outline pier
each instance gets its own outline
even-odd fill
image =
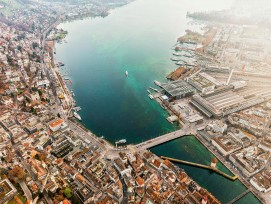
[[[242,193],[229,202],[228,203],[228,204],[232,204],[236,202],[243,197],[249,193],[251,191],[248,189]]]
[[[182,160],[172,158],[163,156],[161,156],[162,159],[166,159],[170,161],[179,163],[183,164],[197,167],[201,168],[208,169],[217,173],[225,177],[226,178],[231,180],[234,181],[239,178],[237,177],[239,176],[233,175],[235,176],[231,176],[213,167],[205,165],[192,162],[190,162]]]

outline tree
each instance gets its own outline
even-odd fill
[[[10,171],[11,177],[12,175],[15,179],[22,180],[25,178],[25,173],[22,167],[21,167],[17,165],[18,166],[14,166],[12,170]]]
[[[8,175],[9,171],[7,169],[3,168],[0,169],[1,175]],[[2,158],[1,159],[2,161]]]
[[[31,112],[34,113],[35,113],[35,110],[32,106],[31,108]]]
[[[57,204],[64,200],[64,196],[62,195],[56,195],[54,199],[54,203]]]
[[[35,159],[39,160],[40,161],[45,161],[46,159],[46,155],[42,153],[38,153],[35,155]]]
[[[40,45],[36,42],[34,42],[32,43],[33,49],[34,49]]]
[[[38,193],[39,198],[43,198],[44,195],[43,194],[40,190]]]
[[[29,103],[32,101],[27,97],[26,96],[26,101]]]
[[[16,195],[15,197],[14,195],[14,200],[16,204],[23,204],[23,203],[20,198]]]
[[[41,96],[42,95],[42,91],[38,89],[39,96]]]
[[[78,197],[73,195],[70,200],[71,200],[71,203],[74,204],[82,204],[82,203],[79,199]]]
[[[34,92],[38,91],[37,87],[33,87],[30,89]]]
[[[67,187],[64,191],[64,193],[65,197],[69,199],[70,198],[72,197],[72,190],[71,189]]]
[[[19,45],[18,44],[17,49],[20,51],[22,51],[22,47]]]

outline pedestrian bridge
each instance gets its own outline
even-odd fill
[[[205,165],[192,162],[190,162],[178,159],[171,158],[169,157],[161,156],[162,159],[166,159],[173,162],[177,162],[183,164],[197,167],[211,170],[212,171],[216,172],[216,173],[221,175],[228,179],[232,180],[233,181],[234,181],[239,178],[237,177],[239,176],[233,175],[235,176],[231,176],[213,167]]]
[[[175,139],[189,135],[193,135],[196,134],[190,131],[192,130],[188,127],[183,127],[182,129],[172,132],[168,133],[163,135],[146,141],[135,145],[135,147],[138,151],[143,150],[145,150],[153,147],[167,142]]]

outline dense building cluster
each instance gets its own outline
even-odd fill
[[[150,98],[155,100],[171,115],[166,119],[171,123],[176,122],[186,129],[190,130],[212,152],[235,174],[239,176],[241,181],[257,196],[268,198],[270,194],[270,179],[268,173],[270,165],[270,135],[271,111],[270,67],[271,45],[269,40],[271,32],[269,28],[264,28],[259,26],[229,25],[210,24],[204,28],[204,34],[187,30],[185,35],[179,38],[177,43],[172,48],[174,57],[170,59],[179,67],[167,76],[173,81],[165,83],[153,82],[161,88],[157,93],[152,92]]]
[[[202,188],[195,182],[181,169],[175,166],[167,160],[163,160],[146,150],[138,151],[126,147],[117,149],[101,138],[97,137],[79,123],[72,117],[75,103],[58,69],[63,63],[54,61],[54,44],[56,40],[61,42],[68,33],[55,27],[62,21],[87,16],[106,16],[111,8],[125,4],[130,1],[120,1],[116,3],[105,2],[100,4],[82,1],[78,4],[56,2],[52,3],[40,1],[27,6],[27,5],[12,9],[10,15],[1,16],[0,27],[0,180],[0,203],[11,202],[22,203],[60,203],[64,204],[73,203],[97,203],[101,204],[128,203],[220,203],[206,189]],[[4,5],[1,9],[7,9]]]

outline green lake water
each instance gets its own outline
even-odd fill
[[[112,143],[117,140],[125,138],[128,143],[138,143],[176,129],[177,128],[166,121],[167,114],[156,102],[149,99],[147,90],[150,86],[155,87],[153,80],[166,81],[165,76],[178,67],[169,59],[173,56],[171,48],[176,42],[177,38],[184,34],[186,29],[199,30],[200,26],[187,24],[190,20],[186,18],[187,11],[200,11],[221,9],[230,7],[232,1],[214,0],[199,1],[195,0],[138,0],[130,4],[116,9],[106,18],[90,18],[63,23],[59,26],[69,32],[66,38],[67,43],[56,44],[56,59],[65,63],[65,68],[60,71],[72,79],[72,89],[75,94],[75,99],[83,111],[79,112],[82,118],[82,123],[97,135],[103,136]],[[196,181],[211,192],[224,203],[228,202],[238,194],[244,191],[245,187],[238,182],[232,182],[220,176],[201,169],[185,166],[180,166]],[[212,156],[201,144],[191,137],[186,137],[161,145],[151,150],[159,155],[170,156],[187,160],[208,164]],[[249,194],[238,203],[259,203]],[[129,75],[126,79],[125,70],[129,71]]]

